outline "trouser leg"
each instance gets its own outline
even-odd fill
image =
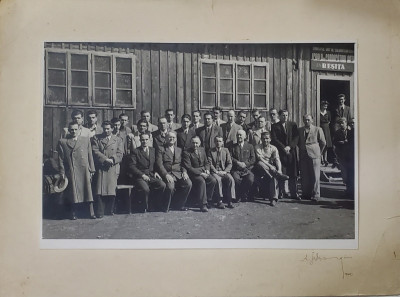
[[[313,171],[314,178],[313,183],[313,191],[314,197],[319,198],[320,196],[320,170],[321,162],[320,158],[316,158],[318,159],[312,159]]]
[[[233,201],[231,200],[236,198],[235,190],[235,186],[233,177],[228,173],[222,177],[223,191],[223,197],[227,198],[226,199],[226,202],[229,204]]]
[[[105,214],[108,215],[112,215],[114,214],[115,196],[113,195],[109,195],[105,197],[106,201],[105,206]]]
[[[97,217],[103,217],[104,213],[104,197],[100,195],[97,195],[96,204],[97,208],[96,206],[96,213]]]
[[[168,211],[171,203],[172,198],[175,192],[176,185],[174,181],[166,183],[166,186],[164,191],[163,200],[161,207],[166,211]]]
[[[190,179],[188,179],[184,180],[183,178],[179,180],[178,180],[175,185],[176,191],[174,195],[174,198],[176,202],[176,206],[179,210],[185,206],[187,199],[192,187],[192,183]]]
[[[164,207],[169,207],[170,201],[167,202],[163,201],[163,194],[166,187],[166,185],[162,180],[154,178],[150,178],[149,185],[151,189],[152,198],[155,202],[158,207],[165,211],[168,209]]]
[[[210,174],[205,180],[206,185],[207,201],[212,201],[212,199],[215,187],[217,183],[216,179]]]
[[[142,204],[142,210],[147,210],[149,207],[148,201],[150,190],[149,186],[146,181],[145,181],[142,179],[137,179],[135,182],[135,190],[138,201]]]
[[[215,179],[217,183],[218,191],[217,199],[221,200],[223,196],[223,190],[222,177],[215,173],[212,174],[212,175]]]

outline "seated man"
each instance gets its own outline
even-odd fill
[[[239,130],[237,133],[237,143],[232,146],[231,150],[231,154],[233,166],[231,173],[235,181],[237,197],[237,202],[243,201],[244,202],[248,200],[250,201],[254,201],[254,175],[252,171],[254,165],[256,160],[255,152],[253,146],[246,141],[246,132],[243,130]]]
[[[104,121],[102,125],[104,132],[96,135],[91,139],[94,163],[96,168],[96,172],[93,179],[94,194],[97,195],[97,217],[101,218],[104,214],[104,208],[106,201],[108,208],[105,214],[113,215],[114,211],[114,205],[116,193],[117,181],[119,173],[119,164],[122,160],[124,150],[122,140],[120,137],[112,134],[112,124],[108,121]]]
[[[177,146],[183,150],[186,150],[191,147],[191,141],[194,136],[196,136],[196,133],[194,128],[190,128],[191,122],[191,116],[188,114],[184,114],[181,119],[182,127],[176,130],[177,134]]]
[[[210,174],[210,165],[207,158],[204,148],[200,147],[201,142],[199,136],[192,137],[192,147],[183,153],[183,164],[186,169],[191,180],[193,185],[191,192],[196,199],[196,201],[200,201],[201,205],[200,210],[203,212],[208,212],[207,203],[209,201],[211,202],[216,182],[215,178]]]
[[[223,148],[223,137],[217,135],[214,139],[215,144],[215,148],[211,149],[208,154],[208,158],[210,165],[210,169],[212,176],[216,179],[218,188],[218,193],[215,194],[220,199],[217,203],[217,208],[224,209],[223,198],[225,198],[228,204],[228,208],[234,208],[232,203],[232,199],[236,199],[235,188],[235,183],[233,178],[230,173],[232,166],[232,162],[230,154],[227,148]]]
[[[278,195],[279,191],[277,179],[281,180],[285,180],[289,179],[289,177],[281,173],[282,168],[281,163],[279,157],[279,153],[276,147],[270,144],[271,140],[270,134],[268,131],[261,134],[261,138],[262,144],[256,146],[255,151],[256,149],[257,162],[255,168],[256,172],[268,185],[268,195],[270,200],[271,206],[275,206],[278,200]]]
[[[156,173],[154,168],[155,160],[155,149],[148,146],[149,140],[149,135],[145,134],[140,135],[141,146],[134,150],[128,159],[128,173],[133,181],[139,200],[143,203],[142,207],[142,211],[145,212],[149,209],[149,197],[150,191],[157,205],[161,204],[162,196],[166,186],[157,172]]]
[[[159,148],[156,158],[156,163],[161,176],[166,183],[166,188],[164,192],[164,210],[168,213],[172,197],[176,204],[176,208],[183,211],[187,210],[185,204],[190,191],[192,187],[192,183],[185,168],[181,166],[182,160],[182,149],[178,147],[175,147],[176,139],[176,132],[170,131],[167,135],[167,141],[165,145]]]

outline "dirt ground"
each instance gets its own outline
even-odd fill
[[[281,199],[275,207],[270,206],[269,202],[259,198],[254,201],[236,204],[234,209],[219,209],[213,208],[207,213],[200,212],[198,208],[190,208],[187,212],[173,211],[168,213],[156,212],[125,214],[117,214],[93,220],[89,219],[67,220],[43,219],[43,238],[50,239],[203,239],[352,239],[355,235],[355,229],[354,200],[345,198],[343,185],[340,181],[327,183],[321,182],[321,199],[316,203],[306,200],[298,201],[290,199]]]

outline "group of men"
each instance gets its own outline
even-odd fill
[[[141,111],[141,118],[136,125],[129,126],[128,116],[124,113],[110,121],[104,121],[100,127],[97,121],[97,113],[93,110],[87,112],[88,123],[83,126],[83,113],[75,109],[71,115],[72,121],[64,131],[58,147],[60,173],[67,176],[70,182],[65,194],[71,206],[71,219],[76,219],[74,210],[76,203],[85,202],[89,204],[90,217],[95,218],[113,214],[118,180],[134,185],[134,199],[138,202],[141,212],[156,210],[168,212],[170,208],[186,211],[188,198],[204,212],[213,206],[221,209],[234,207],[233,202],[251,201],[258,192],[269,199],[272,206],[276,204],[279,198],[308,199],[316,201],[320,196],[320,174],[321,152],[326,144],[323,130],[313,124],[313,117],[308,114],[303,116],[304,127],[298,128],[296,123],[289,121],[289,111],[283,110],[269,109],[270,122],[257,110],[252,111],[253,122],[246,124],[247,113],[239,110],[237,117],[233,110],[228,110],[226,122],[221,119],[222,109],[216,106],[211,112],[207,112],[203,115],[204,123],[201,123],[201,113],[197,110],[181,116],[181,124],[176,123],[173,109],[165,110],[165,116],[159,118],[157,126],[152,124],[149,111]],[[299,171],[301,175],[302,197],[297,194],[297,179]],[[97,205],[96,212],[92,203]]]

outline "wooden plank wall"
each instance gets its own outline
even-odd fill
[[[264,62],[269,64],[269,108],[289,109],[290,119],[302,125],[301,119],[303,114],[310,113],[316,118],[317,112],[317,75],[320,73],[310,70],[311,45],[290,44],[286,45],[278,44],[138,44],[110,44],[106,46],[99,44],[59,43],[47,43],[47,47],[97,50],[101,51],[134,53],[136,57],[136,110],[111,109],[103,108],[98,110],[98,119],[100,123],[104,120],[109,120],[123,112],[127,113],[131,123],[136,123],[140,117],[140,110],[150,110],[154,124],[167,108],[172,108],[177,115],[178,121],[183,114],[199,108],[199,62],[201,58]],[[62,128],[66,126],[69,120],[72,108],[58,107],[44,107],[44,153],[55,150]],[[252,121],[249,113],[247,121]],[[333,75],[343,75],[345,74],[329,73]],[[223,117],[227,116],[225,111]]]

